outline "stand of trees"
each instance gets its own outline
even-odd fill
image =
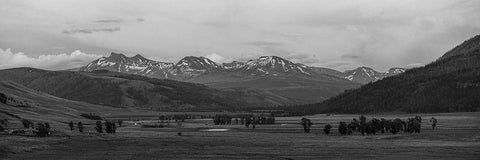
[[[256,114],[258,115],[252,114],[237,114],[233,115],[225,114],[218,114],[213,117],[214,124],[217,125],[221,125],[242,124],[275,124],[275,115],[273,114],[265,114],[261,113],[263,114]]]
[[[115,134],[117,129],[116,122],[111,120],[107,120],[103,123],[100,121],[96,121],[96,125],[95,129],[97,133],[104,133],[104,130],[105,130],[105,132],[111,134]],[[105,127],[105,129],[104,129],[103,124]]]
[[[373,118],[369,121],[367,121],[367,118],[362,115],[358,120],[354,118],[351,122],[347,123],[348,122],[340,122],[339,127],[338,125],[338,130],[341,135],[350,135],[354,133],[354,132],[358,132],[363,135],[367,134],[367,135],[380,133],[382,134],[390,132],[390,133],[395,134],[399,133],[401,131],[408,133],[420,133],[422,119],[419,115],[413,118],[409,118],[405,121],[398,118],[391,120],[389,120],[382,118],[381,119]],[[330,132],[331,125],[327,124],[324,129],[324,133],[328,135]]]

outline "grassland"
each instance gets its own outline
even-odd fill
[[[45,138],[0,135],[0,156],[4,159],[372,159],[376,158],[381,159],[478,159],[480,155],[480,112],[467,113],[419,114],[425,119],[422,125],[422,134],[408,134],[404,133],[395,135],[385,134],[362,136],[357,134],[349,136],[340,136],[335,128],[339,121],[348,121],[360,115],[321,115],[307,116],[315,123],[311,134],[302,133],[301,127],[298,123],[301,117],[277,117],[277,124],[260,126],[253,130],[240,125],[214,126],[211,120],[188,120],[179,126],[172,122],[170,128],[141,128],[139,123],[152,123],[152,121],[124,122],[125,126],[119,128],[115,135],[95,134],[93,128],[93,121],[87,122],[86,134],[67,130],[67,125],[57,124],[54,136]],[[384,115],[366,115],[368,119],[372,117],[383,118],[404,118],[414,116],[413,114],[388,114]],[[326,136],[320,131],[327,122],[334,125],[333,134]],[[438,130],[431,130],[428,119],[433,116],[439,120]],[[224,132],[205,132],[204,129],[225,128],[230,130]],[[11,127],[20,126],[19,122],[13,121]],[[177,132],[183,132],[180,137]],[[133,118],[139,114],[132,114]]]

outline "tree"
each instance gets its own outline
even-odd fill
[[[84,127],[83,126],[82,122],[78,122],[77,124],[79,131],[79,132],[83,132]]]
[[[44,123],[46,129],[47,128],[49,131],[50,129],[50,124],[47,122]]]
[[[106,133],[112,133],[113,132],[112,129],[113,129],[112,124],[108,119],[106,122],[105,120],[105,129]]]
[[[37,126],[36,130],[37,128],[36,136],[41,137],[45,137],[49,135],[50,133],[50,129],[46,127],[43,123],[38,123]]]
[[[114,133],[115,135],[116,131],[116,125],[114,121],[111,125],[112,129],[112,133]]]
[[[103,133],[103,131],[102,122],[100,121],[96,121],[96,127],[95,128],[98,133]]]
[[[330,124],[326,124],[323,130],[326,135],[329,135],[330,131],[332,127]]]
[[[21,120],[21,121],[25,129],[26,128],[30,128],[33,124],[30,120],[24,119]]]
[[[123,122],[122,120],[118,120],[119,127],[121,127]]]
[[[69,124],[70,130],[72,130],[73,132],[74,128],[74,124],[72,120]]]

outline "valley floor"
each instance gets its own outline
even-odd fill
[[[340,121],[346,121],[359,115],[335,115],[329,116],[323,115],[309,116],[315,123],[311,134],[304,134],[297,121],[302,117],[294,117],[278,118],[276,125],[259,126],[254,130],[248,129],[241,125],[215,126],[211,124],[211,120],[191,120],[184,123],[179,128],[142,128],[129,122],[126,127],[121,127],[115,135],[101,135],[93,133],[81,133],[66,131],[51,137],[45,138],[0,135],[0,156],[4,159],[478,159],[480,155],[480,113],[456,113],[425,115],[421,134],[382,134],[363,136],[357,134],[349,136],[340,136],[336,130],[332,130],[333,134],[328,136],[321,133],[324,123],[336,124]],[[435,130],[429,128],[428,118],[435,116],[439,121],[439,128]],[[206,132],[205,129],[218,128],[229,129],[225,132]],[[406,117],[412,115],[375,115],[375,117]],[[182,132],[181,136],[176,134]],[[90,128],[90,132],[94,131]]]

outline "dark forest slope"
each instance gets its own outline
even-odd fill
[[[446,112],[469,111],[480,111],[480,58],[479,47],[480,36],[476,36],[460,45],[448,52],[441,58],[434,62],[425,66],[408,70],[404,73],[392,77],[388,77],[373,83],[367,84],[358,89],[350,90],[321,103],[302,106],[308,111],[315,113],[323,112],[346,113],[364,113],[387,112],[401,111],[402,112]]]

